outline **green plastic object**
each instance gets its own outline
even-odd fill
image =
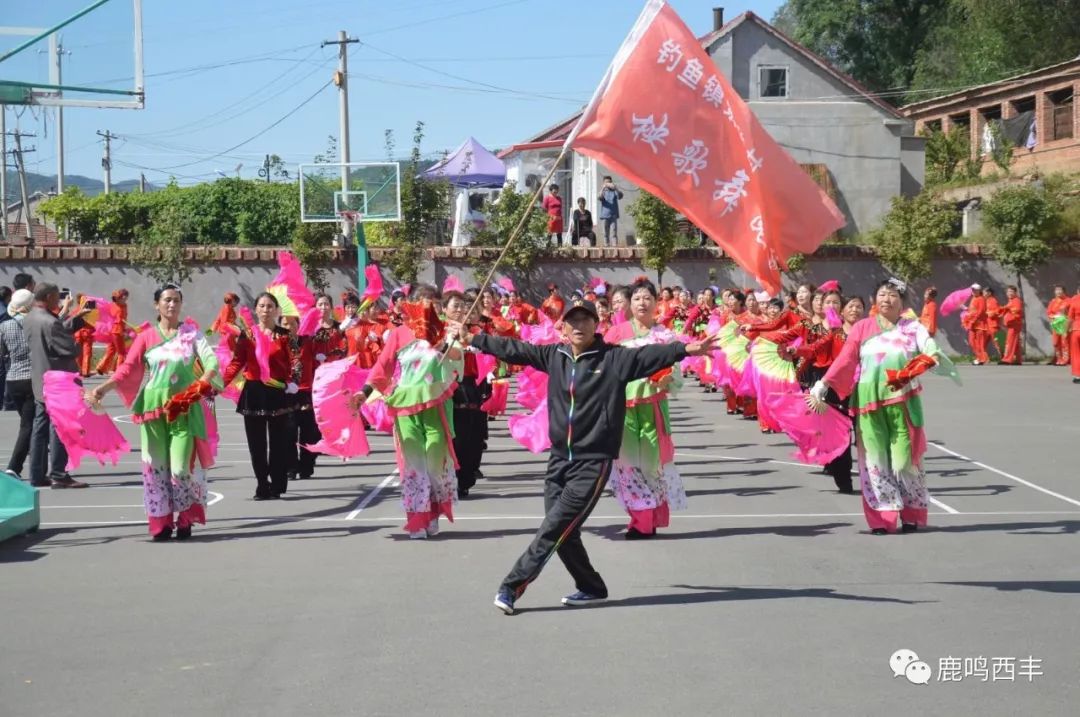
[[[1050,319],[1050,323],[1053,333],[1060,335],[1067,335],[1069,327],[1069,320],[1067,316],[1063,314],[1059,314]]]
[[[40,504],[38,491],[31,486],[0,472],[0,541],[37,531],[40,525]]]

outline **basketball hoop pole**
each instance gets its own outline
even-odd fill
[[[366,279],[365,270],[367,265],[368,255],[366,244],[366,239],[363,227],[363,215],[358,212],[350,211],[340,212],[341,222],[347,238],[351,234],[356,240],[358,276],[357,282],[358,292],[361,297],[366,289]]]
[[[366,239],[362,221],[356,221],[353,225],[353,229],[357,250],[358,274],[358,291],[361,297],[366,289],[366,275],[365,271],[368,263],[368,252],[366,244]]]

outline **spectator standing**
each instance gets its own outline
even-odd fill
[[[553,236],[555,245],[557,246],[561,245],[564,228],[562,201],[557,184],[552,183],[549,188],[549,194],[543,199],[542,207],[549,217],[547,228],[548,234]]]
[[[574,211],[572,217],[573,224],[572,233],[572,243],[576,246],[580,245],[583,238],[590,240],[589,246],[595,245],[596,239],[596,235],[594,231],[594,226],[592,214],[586,207],[586,199],[582,197],[577,200],[577,207]]]
[[[66,472],[67,452],[53,428],[45,407],[43,395],[43,378],[46,371],[53,370],[77,372],[77,347],[72,334],[86,323],[81,318],[89,311],[83,308],[62,322],[56,315],[67,315],[72,303],[70,295],[61,307],[59,287],[52,284],[42,284],[34,291],[34,305],[23,322],[30,355],[32,389],[36,406],[30,442],[30,483],[37,487],[70,488],[86,488],[87,484],[75,480]]]
[[[25,273],[19,273],[14,276],[12,285],[14,290],[25,289],[33,293],[36,285],[32,275]]]
[[[623,192],[615,185],[611,176],[605,176],[600,194],[600,210],[599,217],[604,223],[605,246],[618,245],[618,220],[620,216],[619,202],[623,197]]]
[[[0,288],[0,326],[11,318],[9,311],[9,303],[12,297],[12,289],[5,286]],[[6,356],[0,356],[0,406],[5,406],[10,403],[7,397],[5,387],[8,368],[8,362]]]
[[[20,480],[29,450],[30,438],[36,408],[31,382],[31,369],[29,346],[23,324],[26,316],[33,305],[34,295],[28,290],[22,289],[14,293],[6,306],[5,317],[9,317],[0,324],[0,352],[7,367],[6,376],[6,396],[10,398],[20,416],[19,429],[5,473]]]

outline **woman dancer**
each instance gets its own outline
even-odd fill
[[[751,340],[750,355],[744,374],[743,392],[756,396],[759,426],[764,434],[780,431],[780,426],[773,416],[768,399],[771,395],[781,393],[796,393],[800,391],[797,372],[793,360],[797,350],[793,343],[799,337],[805,342],[810,334],[812,325],[809,319],[798,319],[793,312],[785,311],[782,300],[774,299],[767,303],[768,324],[748,325],[742,331]]]
[[[621,449],[612,471],[612,491],[631,518],[624,537],[628,540],[654,538],[657,530],[670,525],[670,510],[684,510],[687,506],[686,495],[680,475],[674,463],[674,446],[671,435],[668,395],[679,388],[682,382],[679,368],[675,366],[648,377],[633,381],[626,386],[626,413]],[[668,344],[677,340],[675,334],[656,323],[657,293],[654,284],[641,277],[631,287],[630,320],[611,328],[604,337],[604,342],[634,348],[655,344]]]
[[[454,452],[459,464],[456,471],[458,499],[465,499],[481,476],[480,467],[489,436],[488,417],[482,407],[491,394],[491,388],[486,375],[479,375],[478,352],[469,348],[463,355],[463,373],[454,392],[453,401]],[[456,292],[446,292],[442,301],[445,313],[449,316],[464,315],[473,300]],[[470,316],[466,328],[473,334],[485,333],[484,326],[491,324],[477,312]]]
[[[225,370],[223,380],[227,387],[242,371],[245,381],[237,405],[237,413],[242,414],[254,474],[257,484],[253,500],[277,499],[287,491],[288,472],[295,459],[290,457],[296,454],[296,435],[290,435],[290,413],[292,409],[288,397],[298,392],[299,364],[291,351],[289,331],[278,326],[279,302],[272,294],[265,292],[258,295],[255,306],[256,319],[251,322],[250,332],[240,335],[232,361]]]
[[[816,293],[816,287],[810,283],[805,283],[798,286],[794,296],[795,302],[794,312],[799,319],[811,321],[814,316],[813,303],[813,299]]]
[[[111,327],[109,341],[105,354],[96,367],[96,372],[100,375],[111,373],[125,359],[128,310],[127,303],[129,295],[128,290],[122,288],[113,292],[111,297],[113,301],[112,316],[113,323]]]
[[[413,291],[415,301],[403,305],[408,322],[391,333],[363,391],[366,397],[377,391],[385,396],[385,403],[394,421],[394,434],[403,505],[406,513],[405,529],[411,539],[424,539],[438,534],[440,515],[453,522],[452,509],[457,490],[456,472],[457,462],[453,447],[453,413],[452,398],[459,377],[463,375],[463,354],[457,347],[445,352],[443,324],[438,316],[437,293],[433,287],[421,286]],[[467,309],[463,300],[447,306],[447,318],[461,322]]]
[[[747,419],[757,419],[757,406],[753,394],[744,391],[746,366],[749,358],[749,340],[740,330],[742,326],[752,325],[754,320],[745,309],[746,296],[738,290],[731,293],[729,308],[731,320],[722,327],[718,340],[725,357],[727,378],[725,393],[728,415],[742,414]]]
[[[922,463],[926,442],[918,376],[930,369],[956,377],[955,369],[917,318],[905,316],[907,288],[903,282],[892,279],[879,285],[876,293],[877,315],[861,321],[854,326],[842,350],[822,380],[811,389],[813,399],[824,401],[831,387],[841,399],[852,395],[852,409],[857,418],[856,435],[864,513],[874,535],[896,532],[899,518],[904,533],[913,532],[926,525],[929,500]]]
[[[324,362],[336,360],[344,356],[345,337],[335,322],[333,301],[330,295],[324,293],[317,296],[315,305],[320,313],[320,324],[314,335],[299,337],[301,370],[295,411],[298,449],[297,480],[306,480],[313,476],[317,455],[303,446],[318,443],[322,436],[315,419],[311,395],[315,372]]]
[[[830,313],[841,321],[839,326],[832,326],[827,323],[817,324],[809,335],[814,340],[799,347],[796,351],[799,362],[798,374],[801,385],[811,387],[824,376],[840,353],[852,326],[862,317],[863,303],[861,297],[855,297],[846,303],[838,290],[831,290],[821,294],[822,316],[829,317]],[[824,472],[833,478],[838,490],[845,494],[853,494],[852,475],[852,457],[849,449],[829,463],[824,466]],[[848,401],[840,397],[831,389],[826,396],[825,402],[847,415]]]
[[[190,539],[194,523],[205,524],[207,487],[205,471],[212,466],[217,439],[211,401],[202,400],[224,387],[218,375],[218,361],[212,348],[192,322],[181,323],[182,293],[175,284],[166,284],[154,293],[154,303],[159,318],[153,328],[140,332],[112,377],[88,393],[88,400],[98,405],[109,390],[116,388],[132,413],[133,421],[140,425],[142,450],[144,499],[150,532],[155,542],[170,540],[175,526],[177,540]],[[148,380],[142,386],[142,378],[148,373]]]

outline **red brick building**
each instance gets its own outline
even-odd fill
[[[951,130],[957,127],[965,127],[969,130],[973,157],[982,153],[985,171],[990,171],[995,166],[989,151],[995,141],[992,130],[997,129],[1013,142],[1011,170],[1022,172],[1038,169],[1043,172],[1080,172],[1080,108],[1075,99],[1080,87],[1080,57],[1075,59],[988,84],[972,87],[940,97],[914,103],[901,108],[903,115],[916,121],[916,133],[920,134],[929,129]]]

